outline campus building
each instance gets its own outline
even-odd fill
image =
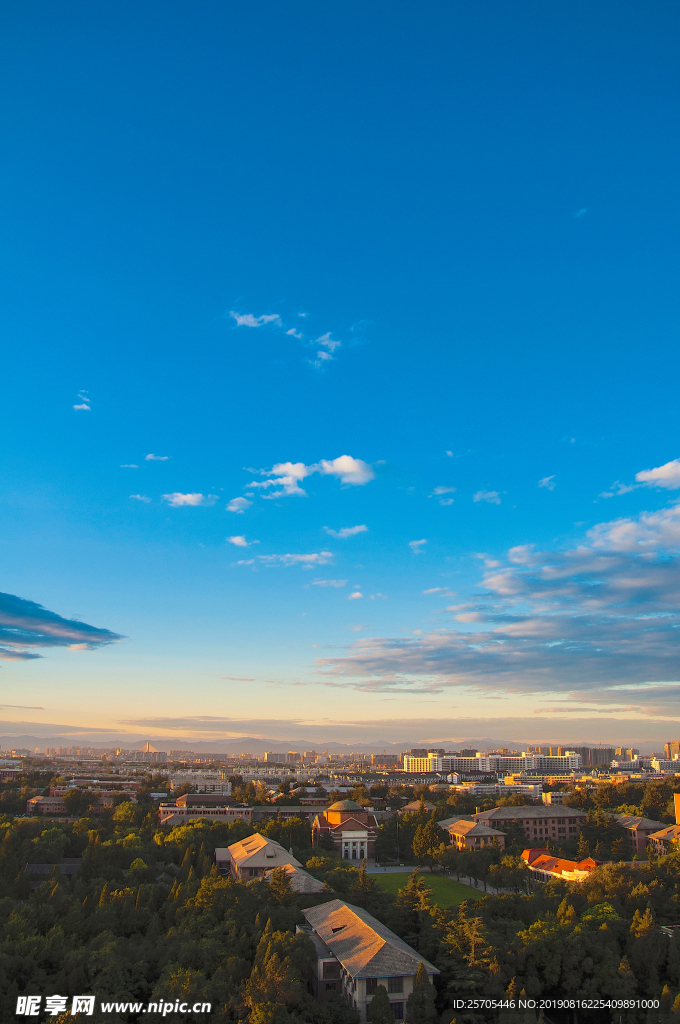
[[[576,808],[550,805],[546,806],[504,806],[473,814],[474,820],[494,828],[502,829],[504,824],[515,823],[523,828],[526,836],[531,841],[553,839],[557,841],[568,838],[577,838],[586,815]]]
[[[323,836],[330,836],[339,854],[343,859],[358,860],[365,858],[374,859],[378,825],[374,814],[352,800],[341,800],[333,804],[324,812],[316,814],[312,826],[312,842],[316,847]]]
[[[333,901],[302,911],[307,923],[297,928],[308,935],[314,944],[317,958],[314,976],[311,982],[313,993],[318,998],[328,997],[332,993],[340,993],[346,1003],[358,1013],[361,1022],[367,1021],[367,1009],[378,986],[382,985],[387,990],[391,1009],[397,1022],[404,1021],[406,1002],[413,987],[413,980],[421,961],[430,979],[440,972],[383,924],[364,910],[338,900]]]

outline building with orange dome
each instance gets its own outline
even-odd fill
[[[342,800],[332,804],[326,811],[315,815],[312,827],[312,840],[314,845],[318,845],[323,836],[330,836],[341,858],[351,860],[374,859],[378,826],[375,816],[372,811],[351,800]]]

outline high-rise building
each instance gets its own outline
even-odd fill
[[[680,757],[680,741],[670,741],[665,744],[664,747],[665,754],[667,759],[671,760],[676,757]]]
[[[285,763],[287,755],[281,751],[280,753],[276,752],[268,751],[264,753],[264,758],[265,762],[281,763]]]

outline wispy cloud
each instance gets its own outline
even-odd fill
[[[421,539],[419,540],[413,540],[407,543],[415,555],[421,553],[422,546],[427,544],[427,539]]]
[[[360,533],[368,532],[368,527],[365,525],[357,525],[357,526],[342,528],[336,531],[325,526],[322,528],[327,534],[339,539],[345,539],[356,535]]]
[[[134,464],[121,464],[119,468],[135,468],[135,469],[139,468],[138,465]]]
[[[145,456],[145,461],[167,461],[172,457],[166,456],[161,456],[150,453]]]
[[[295,463],[287,462],[274,465],[271,470],[262,470],[260,474],[272,478],[264,481],[251,481],[245,486],[259,488],[280,488],[263,497],[274,498],[285,496],[306,496],[306,492],[300,486],[300,482],[312,474],[317,473],[334,476],[344,484],[353,485],[362,485],[373,479],[375,474],[371,466],[359,459],[347,455],[343,455],[333,460],[321,460],[317,464],[307,465],[301,462]]]
[[[610,498],[623,495],[641,487],[653,487],[671,490],[680,488],[680,459],[676,459],[658,467],[638,472],[635,477],[636,484],[625,484],[617,480],[613,483],[608,491],[601,492],[599,496],[603,498]]]
[[[326,551],[306,554],[284,554],[262,555],[258,556],[258,560],[263,564],[271,566],[279,564],[284,566],[295,565],[300,565],[304,568],[311,568],[315,565],[319,565],[326,564],[331,561],[333,557],[333,553]]]
[[[451,486],[439,486],[435,488],[430,496],[434,496],[439,497],[439,504],[443,506],[448,506],[454,503],[454,499],[450,497],[443,497],[443,495],[455,493],[456,488]]]
[[[545,488],[551,491],[555,489],[555,475],[551,475],[543,478],[538,481],[538,488]]]
[[[0,593],[0,660],[30,660],[42,657],[34,648],[65,647],[75,650],[91,650],[122,640],[122,636],[108,630],[91,626],[78,620],[66,619],[36,603],[7,593]]]
[[[500,504],[501,500],[499,492],[493,491],[482,491],[480,490],[473,495],[473,502],[479,502],[483,501],[494,504]]]
[[[151,499],[145,495],[137,494],[131,494],[129,498],[136,500],[146,503],[150,503]]]
[[[281,319],[279,315],[275,314],[266,314],[257,316],[251,313],[239,313],[235,311],[230,311],[229,314],[236,322],[236,326],[244,326],[254,328],[260,327],[271,323],[281,326]]]
[[[190,506],[201,506],[212,505],[217,499],[217,495],[204,495],[201,493],[186,493],[175,492],[168,494],[163,494],[161,498],[173,507]]]
[[[81,390],[78,394],[79,404],[74,404],[73,409],[77,411],[90,411],[91,407],[90,399],[88,396],[88,392]]]
[[[507,694],[550,692],[553,702],[560,692],[570,702],[642,709],[648,715],[662,707],[680,715],[680,501],[667,509],[596,524],[575,548],[538,551],[528,544],[509,549],[506,567],[491,567],[484,573],[479,593],[466,603],[449,607],[456,627],[435,629],[418,638],[381,638],[358,642],[346,656],[320,660],[319,665],[332,678],[355,678],[357,687],[390,690],[408,684],[429,692],[435,688],[460,686]]]
[[[241,514],[253,504],[246,497],[235,497],[229,501],[226,507],[226,510],[234,513]]]
[[[316,580],[312,581],[311,585],[314,586],[325,587],[340,588],[345,586],[349,582],[345,579],[346,580]]]
[[[342,345],[342,341],[330,339],[331,332],[328,332],[316,339],[315,344],[325,347],[331,353]]]
[[[291,328],[285,332],[287,336],[292,336],[299,340],[303,339],[303,334],[299,331],[294,328]]]

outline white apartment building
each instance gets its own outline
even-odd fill
[[[528,771],[578,771],[582,767],[582,755],[567,751],[564,755],[545,755],[526,752],[516,756],[477,753],[474,757],[460,757],[456,755],[445,755],[429,754],[425,757],[413,757],[408,755],[404,757],[404,771],[411,773],[445,773],[462,772],[475,770],[485,772],[506,773]]]
[[[188,783],[194,788],[196,793],[209,793],[221,795],[231,795],[231,785],[228,780],[226,772],[205,770],[180,770],[169,775],[171,792]]]

